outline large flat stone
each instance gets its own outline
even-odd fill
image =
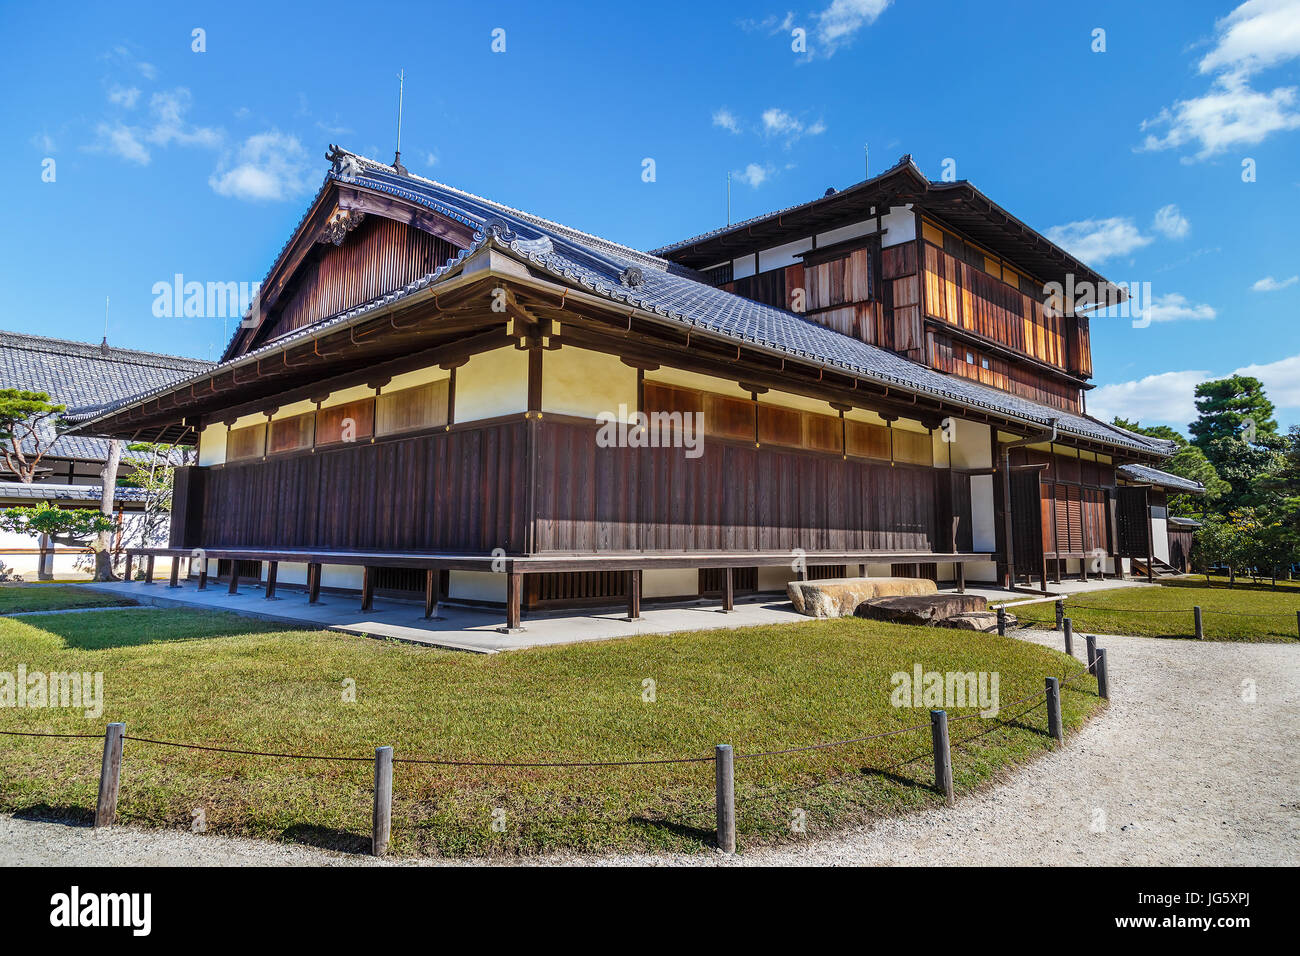
[[[865,601],[855,609],[856,616],[870,619],[917,625],[932,625],[964,613],[985,611],[988,603],[984,597],[971,594],[937,594],[881,597]]]
[[[980,611],[973,611],[957,614],[940,621],[936,622],[937,626],[975,631],[985,633],[997,633],[997,614],[995,610],[986,610]],[[1016,623],[1016,617],[1008,612],[1007,617],[1008,628]]]
[[[883,577],[879,578],[844,578],[809,581],[790,581],[787,586],[787,592],[796,611],[817,618],[832,618],[853,615],[860,604],[868,600],[888,596],[933,594],[938,590],[934,581],[922,578]]]

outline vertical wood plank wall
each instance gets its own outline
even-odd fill
[[[600,448],[594,423],[547,420],[531,424],[538,429],[534,497],[536,516],[534,552],[598,552],[652,550],[950,550],[952,513],[960,514],[959,546],[969,548],[970,506],[969,479],[944,469],[881,463],[706,439],[701,458],[687,458],[684,449]],[[406,550],[525,553],[528,521],[528,422],[518,420],[212,468],[191,469],[180,480],[191,519],[178,531],[177,546]]]

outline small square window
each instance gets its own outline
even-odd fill
[[[974,354],[968,351],[966,354],[966,360],[967,364],[974,364],[975,362]]]
[[[981,359],[981,365],[983,369],[988,370],[990,367],[989,359],[985,357]]]

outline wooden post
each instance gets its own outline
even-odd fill
[[[641,616],[641,601],[642,573],[639,569],[626,572],[627,578],[626,586],[627,596],[627,618],[628,622],[640,620]]]
[[[966,588],[965,583],[965,573],[964,562],[956,561],[957,585],[958,593],[965,593]]]
[[[1005,636],[1006,632],[1006,613],[1004,607],[999,607],[997,610],[997,632],[999,636]]]
[[[935,790],[944,794],[948,805],[954,805],[954,795],[950,749],[949,744],[947,714],[942,710],[931,710],[932,740],[934,750]]]
[[[1099,696],[1104,699],[1109,699],[1109,685],[1106,652],[1104,648],[1097,648],[1096,670]]]
[[[1204,640],[1203,622],[1202,615],[1202,608],[1199,606],[1194,606],[1193,610],[1194,618],[1194,632],[1196,640]]]
[[[731,613],[734,609],[734,570],[730,567],[724,568],[723,593],[723,613]]]
[[[229,595],[237,595],[240,576],[238,559],[231,559],[231,569],[228,590]]]
[[[168,588],[176,588],[180,587],[179,582],[179,558],[172,555]]]
[[[1072,619],[1068,618],[1063,618],[1061,624],[1064,636],[1064,644],[1067,655],[1073,656],[1073,644]]]
[[[372,854],[381,857],[386,855],[390,839],[393,777],[393,747],[383,746],[375,749],[374,788],[374,803],[372,821]]]
[[[439,573],[437,569],[430,568],[426,570],[424,619],[440,619],[438,613],[438,595]]]
[[[146,557],[146,565],[145,584],[152,584],[154,578],[155,556],[151,554]]]
[[[1045,681],[1046,687],[1046,697],[1048,720],[1048,730],[1050,735],[1059,743],[1063,742],[1063,730],[1059,689],[1059,683],[1057,677],[1047,677]]]
[[[372,611],[373,606],[374,578],[374,569],[369,566],[363,566],[362,598],[361,609],[364,612]]]
[[[132,580],[133,562],[133,554],[129,549],[126,553],[124,573],[123,581],[129,582]]]
[[[506,618],[505,627],[497,629],[507,634],[522,630],[522,616],[521,612],[522,596],[522,572],[509,571],[507,575]]]
[[[308,564],[308,590],[309,604],[314,604],[319,603],[321,582],[321,563],[312,562]]]
[[[1300,634],[1300,609],[1297,612],[1297,630],[1299,636]]]
[[[1055,611],[1056,629],[1061,629],[1063,625],[1064,615],[1064,599],[1058,599],[1055,603]]]
[[[120,776],[125,726],[123,722],[108,724],[106,730],[96,811],[94,821],[95,828],[114,825],[120,785]]]
[[[197,590],[203,591],[207,589],[208,575],[208,562],[205,557],[200,563],[199,576],[199,580]]]
[[[1096,635],[1085,635],[1085,642],[1086,646],[1085,661],[1089,674],[1096,675]]]
[[[716,842],[718,849],[727,854],[735,853],[736,839],[734,793],[734,755],[731,745],[722,744],[715,747],[715,796],[716,818]]]
[[[278,565],[278,561],[270,561],[268,564],[265,595],[265,599],[270,600],[275,599],[275,594],[277,585]]]

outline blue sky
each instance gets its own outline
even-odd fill
[[[1061,242],[1115,281],[1150,282],[1154,322],[1136,329],[1127,317],[1094,320],[1095,383],[1089,410],[1186,426],[1195,381],[1247,368],[1264,379],[1284,424],[1300,421],[1300,238],[1295,230],[1300,191],[1300,0],[1064,4],[819,0],[808,6],[661,2],[653,5],[316,3],[104,4],[54,15],[38,5],[7,4],[2,10],[5,149],[0,157],[12,207],[0,241],[0,328],[99,341],[107,294],[112,344],[206,357],[223,348],[222,319],[155,318],[153,285],[177,274],[201,281],[259,281],[319,187],[330,142],[388,161],[393,157],[398,69],[407,71],[402,155],[410,170],[644,249],[724,224],[727,173],[731,171],[733,220],[801,202],[862,179],[866,143],[875,173],[910,152],[925,173],[939,179],[946,162],[1019,218]],[[796,28],[806,31],[806,53],[793,51]],[[645,158],[655,162],[655,182],[641,178]],[[497,29],[504,30],[505,52],[491,50]],[[205,51],[194,52],[194,29],[202,29]]]

